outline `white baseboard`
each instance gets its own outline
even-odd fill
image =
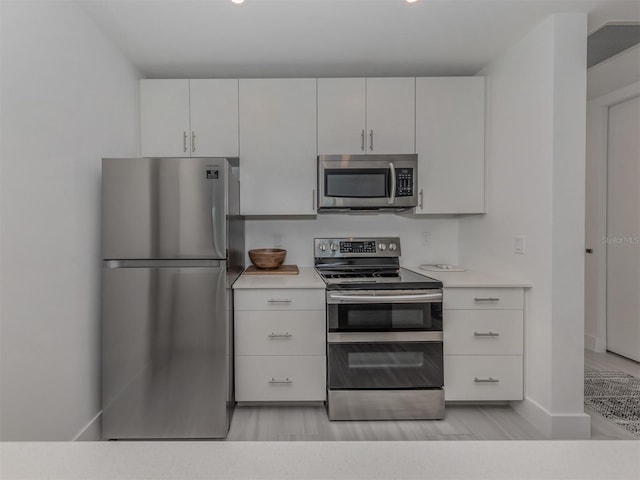
[[[597,351],[597,337],[593,335],[584,334],[584,347],[589,350],[594,352]]]
[[[589,415],[585,413],[569,414],[553,414],[531,399],[527,398],[521,402],[513,402],[512,407],[516,412],[540,431],[546,438],[556,440],[579,440],[591,438],[591,419]]]
[[[584,334],[584,344],[585,348],[593,352],[602,353],[606,351],[606,345],[604,339],[594,335]]]
[[[101,439],[101,420],[102,410],[85,426],[79,432],[71,441],[96,441]]]

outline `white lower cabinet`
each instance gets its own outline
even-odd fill
[[[235,343],[235,397],[237,402],[255,402],[324,401],[326,397],[326,337],[324,295],[324,289],[243,289],[235,291],[234,331]]]
[[[444,350],[444,355],[494,355],[498,353],[504,355],[523,355],[523,333],[522,310],[446,310],[445,316],[446,318]]]
[[[325,355],[326,346],[325,337],[325,316],[324,311],[237,311],[235,315],[236,355],[313,355],[320,356]]]
[[[445,400],[450,401],[506,401],[523,399],[523,366],[524,292],[522,288],[445,288],[443,304],[444,366]]]
[[[240,402],[275,401],[324,401],[326,396],[325,367],[325,356],[236,356],[235,372],[236,400]]]
[[[522,355],[445,355],[444,362],[445,400],[454,401],[494,401],[521,400],[523,396],[523,377],[522,373],[523,365]]]

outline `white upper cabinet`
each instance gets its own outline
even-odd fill
[[[318,78],[318,154],[350,154],[365,153],[366,96],[365,91],[367,81],[363,78]]]
[[[419,205],[414,211],[418,214],[485,213],[485,77],[435,77],[430,78],[416,78],[416,151],[419,163],[418,174]]]
[[[316,181],[316,127],[317,123],[316,100],[316,78],[289,79],[241,79],[239,84],[240,142],[241,211],[243,215],[303,215],[316,213],[315,197]]]
[[[197,80],[177,79],[145,79],[140,81],[140,103],[142,156],[148,157],[157,156],[171,157],[186,156],[238,156],[238,79],[217,79]]]
[[[238,79],[194,79],[190,81],[191,156],[215,156],[238,157]]]
[[[142,156],[147,157],[178,156],[189,156],[188,143],[190,134],[189,91],[189,80],[140,80],[140,109],[141,143]]]
[[[367,153],[378,154],[399,154],[415,152],[415,78],[367,78],[367,126],[367,140],[368,146]]]
[[[318,78],[318,154],[360,154],[415,153],[415,78]]]

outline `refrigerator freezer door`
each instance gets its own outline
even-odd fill
[[[226,159],[220,158],[109,158],[102,161],[102,239],[103,259],[226,259],[226,237],[227,197],[229,165]]]
[[[117,262],[105,262],[103,273],[102,333],[103,399],[102,438],[222,438],[226,436],[233,402],[231,364],[230,290],[227,284],[225,262],[219,262],[219,267],[150,267],[134,266],[108,268]]]

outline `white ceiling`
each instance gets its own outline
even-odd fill
[[[153,78],[242,77],[265,77],[467,75],[475,74],[548,15],[560,12],[589,12],[589,32],[609,21],[640,21],[640,0],[423,0],[409,7],[400,0],[247,0],[243,6],[235,6],[228,0],[78,0],[88,14],[145,76]]]

